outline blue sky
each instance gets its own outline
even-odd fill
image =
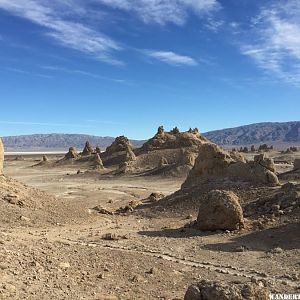
[[[85,133],[106,136],[126,135],[138,139],[151,137],[161,123],[168,129],[176,125],[183,130],[197,126],[201,132],[257,122],[300,120],[300,0],[257,1],[249,0],[15,0],[0,0],[0,99],[1,105],[0,136],[37,133]]]

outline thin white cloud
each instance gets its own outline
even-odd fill
[[[200,17],[206,14],[208,14],[220,8],[220,5],[217,0],[93,0],[110,7],[132,12],[136,14],[143,22],[148,23],[156,23],[162,25],[164,25],[168,23],[172,23],[178,25],[183,25],[186,21],[190,12],[191,12]]]
[[[20,69],[18,68],[8,67],[4,69],[10,72],[18,73],[18,74],[34,76],[40,77],[48,79],[50,79],[54,77],[44,74],[37,73],[33,72],[30,72],[26,70]]]
[[[76,69],[70,69],[63,67],[57,66],[53,66],[47,65],[45,66],[41,66],[42,69],[53,72],[62,72],[70,74],[80,75],[90,77],[95,79],[99,79],[111,81],[118,83],[124,83],[127,81],[123,79],[113,78],[103,76],[90,72],[82,70]]]
[[[258,65],[260,67],[271,74],[273,74],[283,81],[299,86],[300,86],[300,6],[300,0],[288,0],[284,1],[277,1],[272,7],[264,8],[260,12],[259,16],[253,19],[253,28],[256,42],[244,44],[241,48],[242,53],[252,58]]]
[[[18,121],[0,121],[0,124],[9,125],[19,125],[42,126],[47,126],[72,127],[86,127],[88,128],[93,127],[95,126],[87,125],[81,125],[69,123],[58,123],[36,122]]]
[[[188,56],[180,55],[170,51],[158,51],[146,50],[144,53],[150,57],[154,58],[165,63],[175,66],[194,66],[198,65],[197,61],[193,58]]]
[[[122,64],[122,62],[113,58],[112,53],[114,51],[122,50],[118,43],[109,37],[83,24],[71,20],[67,20],[66,11],[70,13],[68,15],[77,14],[80,12],[75,2],[71,0],[64,2],[60,1],[36,0],[0,0],[0,9],[3,9],[14,15],[30,20],[32,22],[44,27],[48,30],[47,35],[54,39],[62,45],[82,52],[90,55],[102,61],[113,64]]]

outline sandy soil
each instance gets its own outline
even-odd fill
[[[261,281],[266,284],[275,292],[299,292],[300,247],[298,223],[284,224],[255,232],[245,229],[240,232],[229,232],[205,233],[184,226],[196,218],[196,213],[191,215],[185,211],[180,211],[180,217],[164,214],[164,218],[154,216],[148,217],[138,212],[121,215],[98,214],[93,208],[100,205],[111,212],[129,203],[147,198],[152,192],[160,192],[166,195],[173,193],[180,188],[184,178],[136,177],[103,177],[91,175],[77,174],[75,168],[31,168],[36,158],[30,157],[20,161],[7,160],[4,167],[6,175],[46,192],[56,197],[55,212],[50,221],[42,224],[21,211],[15,214],[15,218],[25,217],[20,222],[10,226],[3,226],[0,230],[0,299],[174,299],[182,299],[187,288],[191,283],[204,279],[218,280],[229,282]]]

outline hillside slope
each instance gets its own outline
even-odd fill
[[[275,123],[271,122],[265,123],[259,123],[232,128],[224,129],[209,132],[202,134],[210,140],[220,145],[241,145],[260,144],[265,143],[277,145],[284,144],[300,144],[300,121],[294,121],[296,122]]]
[[[98,145],[103,149],[110,145],[114,141],[114,137],[101,137],[89,135],[79,134],[32,134],[34,135],[29,135],[11,136],[3,137],[3,142],[5,146],[6,151],[25,151],[50,150],[67,150],[71,146],[73,146],[80,150],[84,147],[85,142],[88,141],[94,146]],[[132,143],[136,146],[140,146],[142,142],[133,140]]]

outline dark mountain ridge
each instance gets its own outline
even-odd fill
[[[216,143],[222,145],[243,145],[258,144],[267,143],[276,145],[283,144],[300,144],[300,121],[294,121],[292,122],[286,122],[282,123],[278,122],[273,122],[257,123],[238,127],[219,130],[208,132],[204,134],[207,138]]]
[[[286,122],[282,123],[278,122],[270,122],[253,124],[203,133],[203,135],[213,142],[223,146],[231,146],[256,145],[265,143],[283,148],[289,145],[300,145],[300,121],[294,121],[292,122]],[[94,146],[98,145],[103,149],[109,146],[114,141],[115,137],[103,137],[81,134],[40,134],[13,136],[2,137],[7,152],[8,151],[65,151],[71,146],[73,146],[80,150],[84,147],[85,142],[88,141]],[[131,140],[131,142],[134,146],[139,147],[146,141],[142,140]]]

